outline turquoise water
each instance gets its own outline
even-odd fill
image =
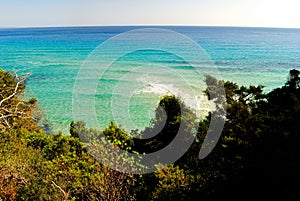
[[[28,28],[0,29],[0,67],[12,71],[17,70],[21,73],[31,73],[26,83],[28,87],[27,95],[36,97],[39,101],[42,110],[53,131],[61,130],[67,134],[69,123],[73,120],[72,107],[72,96],[74,83],[80,68],[88,57],[97,46],[108,39],[121,33],[143,27],[71,27],[67,28]],[[269,91],[284,84],[290,68],[300,68],[300,29],[243,28],[217,27],[158,27],[175,31],[185,35],[200,45],[207,53],[215,64],[223,79],[233,81],[241,85],[258,84],[265,86],[265,91]],[[179,75],[183,75],[191,81],[193,90],[201,91],[204,83],[198,77],[194,75],[193,68],[177,56],[158,50],[139,51],[126,55],[113,64],[111,69],[103,74],[103,79],[99,80],[97,91],[95,97],[97,117],[102,129],[114,118],[111,109],[111,98],[125,98],[113,91],[120,81],[127,86],[133,85],[138,80],[131,80],[126,77],[130,71],[131,77],[141,79],[142,71],[137,70],[132,72],[136,67],[143,66],[154,71],[146,75],[167,79],[168,74],[171,81],[177,79],[174,73],[159,70],[161,66],[167,66]],[[151,83],[137,90],[130,97],[130,105],[126,110],[117,112],[125,113],[129,111],[130,116],[134,122],[133,126],[126,121],[122,122],[122,114],[117,123],[130,130],[135,126],[140,129],[148,125],[150,120],[153,116],[155,107],[161,94],[167,93],[166,89],[176,90],[175,84],[168,86],[158,84],[148,78],[143,78],[145,82]]]

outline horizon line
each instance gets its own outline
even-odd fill
[[[46,26],[48,25],[34,26],[0,26],[0,29],[5,29],[32,28],[58,28],[87,27],[222,27],[227,28],[225,27],[232,28],[261,28],[280,29],[300,29],[300,27],[290,27],[262,26],[250,26],[230,25],[208,25],[182,24],[123,24],[111,24],[107,25],[52,25]]]

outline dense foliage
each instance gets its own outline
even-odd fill
[[[285,85],[265,94],[262,86],[240,86],[231,82],[219,81],[210,76],[206,78],[207,85],[224,86],[226,94],[226,104],[215,98],[210,94],[218,93],[218,86],[204,92],[218,104],[225,104],[226,108],[226,119],[221,138],[212,153],[203,160],[199,160],[199,151],[207,132],[212,114],[218,112],[218,108],[206,118],[197,123],[195,115],[184,103],[174,96],[163,96],[156,111],[156,116],[151,126],[140,132],[132,130],[131,135],[150,135],[162,126],[157,136],[148,139],[140,140],[131,138],[129,134],[112,122],[104,131],[86,128],[84,122],[72,122],[70,126],[70,137],[59,134],[46,135],[39,127],[35,113],[36,105],[36,100],[22,100],[25,87],[22,79],[0,70],[0,102],[0,200],[182,200],[218,200],[225,199],[238,200],[259,199],[263,198],[268,199],[299,200],[298,188],[300,184],[300,79],[298,70],[291,70]],[[103,140],[104,134],[114,146],[132,153],[149,153],[160,149],[171,142],[180,128],[190,135],[196,136],[195,141],[182,158],[167,168],[157,163],[157,171],[151,174],[141,175],[124,174],[106,167],[94,159],[88,151],[91,147],[99,144],[94,142]],[[126,168],[130,165],[131,161],[119,159],[109,162],[113,163],[117,162]],[[114,150],[106,149],[102,146],[96,148],[103,154]],[[11,108],[16,108],[21,115],[16,114]]]

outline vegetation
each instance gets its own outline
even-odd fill
[[[39,126],[36,99],[24,100],[23,94],[25,89],[23,77],[12,76],[9,72],[0,71],[0,200],[182,200],[244,200],[261,198],[272,199],[299,200],[298,191],[300,184],[300,78],[299,70],[291,70],[285,85],[265,94],[262,86],[240,86],[231,82],[219,81],[209,76],[205,79],[208,85],[219,86],[224,86],[226,94],[226,104],[211,95],[218,92],[218,87],[212,87],[204,92],[218,104],[225,104],[226,108],[226,122],[221,137],[211,154],[203,160],[199,160],[199,151],[208,130],[211,115],[218,110],[212,112],[207,118],[197,122],[195,116],[184,103],[174,96],[163,96],[156,111],[156,116],[150,127],[139,133],[132,130],[132,134],[144,136],[152,134],[163,126],[158,135],[149,139],[139,140],[130,138],[127,132],[112,123],[103,131],[86,128],[84,122],[71,122],[70,129],[70,136],[64,136],[60,134],[47,135]],[[96,144],[103,155],[113,150],[97,142],[103,141],[104,134],[114,146],[132,153],[147,153],[159,150],[169,144],[173,140],[179,129],[183,129],[187,136],[196,136],[195,141],[186,153],[176,162],[168,167],[157,164],[157,172],[143,175],[126,174],[113,170],[95,160],[88,150]],[[116,163],[127,169],[133,161],[118,158],[109,162]]]

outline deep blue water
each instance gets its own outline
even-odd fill
[[[0,67],[6,70],[13,71],[17,70],[21,73],[31,73],[26,83],[28,88],[27,95],[37,97],[45,116],[54,131],[60,130],[67,132],[69,123],[73,120],[72,109],[72,96],[74,83],[80,68],[88,57],[97,46],[112,37],[122,33],[144,27],[63,27],[58,28],[11,28],[0,29]],[[269,91],[284,84],[290,69],[300,68],[300,29],[250,28],[224,27],[157,27],[178,32],[190,38],[200,45],[207,53],[214,63],[223,79],[230,80],[242,85],[265,85],[265,91]],[[97,114],[102,130],[113,117],[109,112],[111,106],[109,101],[112,95],[112,90],[123,76],[132,70],[132,66],[140,66],[141,62],[150,69],[155,63],[156,67],[162,65],[170,65],[172,69],[177,69],[180,74],[184,74],[196,83],[190,68],[185,62],[173,55],[154,50],[136,52],[119,59],[113,70],[106,73],[104,78],[99,83],[99,93],[95,94]],[[128,109],[132,115],[137,127],[141,128],[149,124],[149,120],[153,115],[153,111],[160,95],[157,91],[164,92],[163,86],[155,84],[140,90],[148,93],[138,93],[131,98],[132,104]],[[118,122],[128,129],[133,129],[125,122]],[[129,86],[137,80],[127,80]],[[168,41],[163,45],[168,46]]]

